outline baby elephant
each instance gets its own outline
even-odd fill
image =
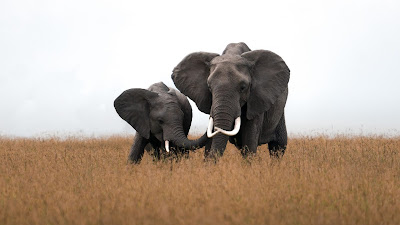
[[[192,118],[192,109],[189,102],[185,96],[175,89],[167,87],[163,82],[152,84],[147,90],[138,88],[129,89],[125,91],[118,97],[114,100],[114,106],[119,116],[127,122],[137,131],[129,156],[130,163],[139,163],[143,155],[146,145],[149,144],[154,148],[155,156],[159,159],[160,149],[165,149],[168,153],[173,146],[177,151],[182,153],[188,150],[193,150],[204,146],[208,139],[206,134],[196,140],[189,140],[187,137],[191,124]]]

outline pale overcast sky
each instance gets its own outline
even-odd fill
[[[197,51],[207,51],[221,54],[227,44],[233,42],[244,42],[252,49],[267,49],[279,54],[291,69],[291,75],[286,113],[287,128],[290,134],[321,132],[334,133],[342,132],[369,133],[399,133],[400,121],[400,1],[351,1],[347,0],[323,1],[219,1],[213,0],[191,1],[110,1],[0,0],[0,135],[13,136],[38,136],[52,134],[83,134],[90,135],[133,134],[134,130],[117,115],[113,107],[113,100],[124,90],[130,88],[146,88],[153,83],[161,81],[170,86],[174,86],[170,76],[173,68],[187,54]],[[203,133],[207,126],[208,116],[199,112],[193,104],[194,113],[191,132]]]

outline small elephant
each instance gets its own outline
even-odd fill
[[[127,122],[137,131],[129,156],[129,161],[133,163],[139,163],[142,157],[147,144],[151,144],[155,151],[155,156],[159,159],[160,153],[160,149],[170,152],[170,146],[182,152],[189,150],[193,150],[204,146],[208,139],[206,134],[196,140],[189,140],[187,137],[191,124],[192,118],[192,109],[188,100],[183,94],[176,90],[168,87],[163,82],[152,84],[147,90],[138,88],[130,89],[126,90],[118,97],[114,100],[114,106],[119,116]]]
[[[249,152],[256,153],[258,146],[267,143],[271,156],[283,156],[287,143],[287,134],[285,122],[284,109],[288,94],[288,86],[290,71],[283,59],[273,52],[265,50],[257,50],[253,51],[244,43],[231,43],[225,49],[222,55],[204,52],[196,52],[188,55],[174,68],[172,78],[177,88],[196,103],[200,111],[210,115],[208,130],[208,136],[214,138],[206,147],[205,156],[221,156],[225,150],[228,139],[240,149],[244,156]]]

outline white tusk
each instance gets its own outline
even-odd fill
[[[237,134],[238,133],[240,129],[241,121],[240,116],[236,118],[235,121],[234,129],[231,131],[226,131],[220,128],[216,127],[215,126],[215,130],[217,130],[217,132],[220,132],[224,134],[229,136],[233,136]]]
[[[165,148],[167,152],[170,152],[169,146],[169,142],[167,139],[165,142]]]
[[[209,123],[207,131],[207,137],[210,138],[214,136],[218,133],[220,132],[218,131],[214,131],[216,132],[212,133],[213,125],[213,119],[211,116],[209,119]]]

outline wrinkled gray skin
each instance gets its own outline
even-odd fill
[[[188,140],[187,137],[191,124],[192,118],[192,109],[188,100],[182,93],[174,89],[167,87],[163,82],[151,85],[147,90],[138,88],[130,89],[125,91],[118,97],[114,100],[114,106],[119,116],[127,122],[137,131],[129,156],[129,161],[133,163],[139,163],[143,155],[146,145],[151,144],[155,151],[155,156],[159,159],[160,153],[160,149],[165,150],[165,140],[170,141],[171,150],[174,149],[181,153],[196,149],[204,146],[208,138],[205,134],[197,140]]]
[[[204,52],[197,52],[188,55],[174,68],[172,78],[177,88],[195,102],[200,111],[210,115],[214,120],[214,126],[229,131],[233,129],[235,118],[241,116],[241,124],[239,132],[235,135],[230,137],[221,133],[216,134],[206,146],[205,156],[210,157],[222,156],[228,140],[239,148],[244,156],[250,152],[255,154],[258,146],[267,143],[271,156],[282,157],[287,146],[287,134],[285,122],[284,110],[288,93],[288,83],[290,75],[289,69],[281,57],[271,51],[263,50],[251,51],[245,43],[232,43],[227,46],[222,55]]]

